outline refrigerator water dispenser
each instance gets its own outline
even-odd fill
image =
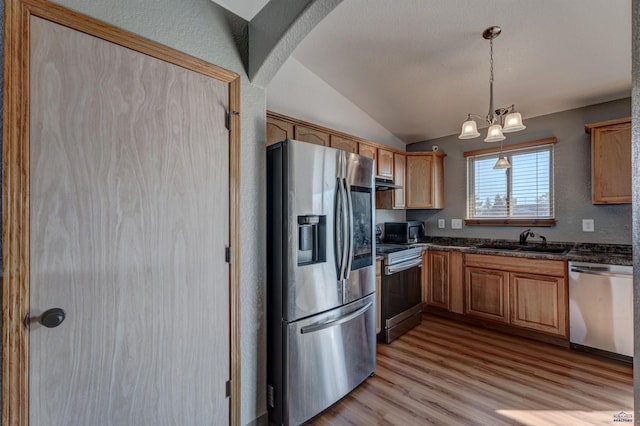
[[[326,217],[317,215],[307,215],[303,216],[298,216],[298,266],[326,262],[326,234],[325,229]]]

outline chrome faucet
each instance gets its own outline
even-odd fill
[[[535,236],[534,233],[531,232],[531,229],[528,229],[520,233],[519,240],[519,244],[521,245],[525,245],[529,236],[533,237]]]

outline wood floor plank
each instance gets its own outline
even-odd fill
[[[633,372],[630,366],[568,349],[425,314],[422,324],[389,345],[378,344],[376,374],[339,402],[309,422],[310,425],[540,425],[611,425],[618,412],[633,413]]]

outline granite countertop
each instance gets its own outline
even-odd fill
[[[556,242],[548,242],[545,247],[561,250],[565,250],[561,253],[554,253],[494,248],[478,247],[484,245],[507,246],[518,246],[518,241],[465,238],[429,237],[424,242],[413,244],[414,247],[422,247],[426,250],[451,251],[461,251],[467,253],[488,254],[514,257],[559,260],[622,265],[632,265],[632,245],[627,245]],[[536,249],[544,249],[540,243],[529,243],[525,247]]]

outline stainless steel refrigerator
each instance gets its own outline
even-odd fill
[[[376,343],[375,315],[374,176],[372,160],[355,154],[295,140],[287,140],[268,147],[267,157],[267,305],[268,327],[267,392],[270,424],[297,425],[311,418],[342,398],[374,372]]]

